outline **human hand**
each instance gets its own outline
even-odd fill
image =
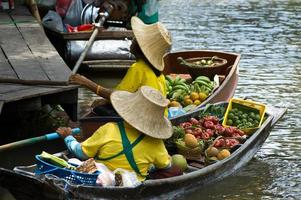
[[[60,136],[60,137],[64,138],[63,139],[72,134],[72,129],[69,127],[59,127],[56,131]]]
[[[87,80],[87,78],[79,74],[72,74],[71,76],[70,74],[69,81],[69,82],[73,84],[77,84],[84,85],[84,84]]]
[[[76,80],[76,76],[77,78],[78,74],[71,74],[69,78],[69,83],[73,83],[73,84],[77,83]]]

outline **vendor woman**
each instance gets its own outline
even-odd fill
[[[122,168],[127,170],[136,172],[140,180],[145,179],[151,166],[155,166],[161,174],[160,178],[172,176],[181,174],[182,172],[174,166],[171,166],[171,160],[162,140],[171,137],[172,133],[172,127],[171,123],[164,115],[164,109],[169,102],[156,90],[147,86],[143,86],[137,92],[133,93],[126,91],[116,91],[112,93],[111,98],[112,105],[117,112],[124,120],[120,122],[110,122],[98,128],[93,135],[82,143],[77,142],[75,138],[71,135],[71,128],[58,128],[57,132],[62,136],[69,150],[79,158],[85,160],[89,158],[95,158],[97,162],[105,164],[110,170],[114,170],[118,168]]]
[[[164,69],[163,55],[170,50],[171,46],[171,38],[169,33],[162,23],[158,22],[153,24],[148,25],[143,23],[139,18],[135,16],[131,18],[131,24],[134,35],[134,39],[130,48],[131,53],[136,57],[136,61],[128,70],[125,76],[117,86],[116,89],[119,90],[123,90],[131,92],[135,92],[142,86],[146,85],[151,87],[160,91],[163,96],[166,97],[166,91],[165,78],[162,72]],[[109,99],[111,91],[100,86],[94,83],[83,76],[78,74],[71,76],[70,81],[80,84],[95,92],[97,94],[105,98]]]

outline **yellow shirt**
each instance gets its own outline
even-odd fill
[[[85,154],[89,157],[94,157],[97,162],[97,158],[107,158],[117,154],[123,149],[120,132],[117,123],[110,122],[102,126],[90,137],[81,144],[82,149]],[[164,145],[163,140],[157,139],[147,136],[145,136],[132,150],[134,157],[136,163],[142,176],[138,176],[140,180],[144,180],[145,176],[147,176],[147,172],[151,164],[160,169],[169,166],[170,162],[170,157]],[[99,161],[107,166],[112,171],[118,168],[122,168],[130,171],[134,171],[131,167],[125,155],[123,154],[109,160]],[[131,144],[138,138],[140,134],[137,130],[124,122],[126,134]]]
[[[123,90],[131,92],[135,92],[142,86],[149,86],[160,91],[165,98],[166,96],[166,89],[165,78],[163,74],[157,77],[156,75],[150,67],[141,59],[138,60],[138,61],[133,64],[132,65],[128,70],[125,76],[116,88],[118,90]]]
[[[162,73],[161,75],[157,77],[153,70],[151,69],[149,65],[145,63],[142,59],[138,59],[128,70],[125,76],[116,88],[116,90],[123,90],[131,92],[135,92],[142,86],[149,86],[160,91],[162,95],[166,98],[166,94],[167,90],[165,81],[165,77]],[[168,108],[166,108],[165,111],[165,116],[168,116]]]

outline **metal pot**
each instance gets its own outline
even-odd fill
[[[96,18],[98,15],[99,8],[96,7],[92,4],[94,3],[90,3],[86,5],[83,9],[81,13],[81,24],[90,24],[94,23]]]

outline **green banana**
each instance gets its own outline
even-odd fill
[[[200,76],[196,78],[195,81],[204,81],[210,83],[211,81],[208,77],[204,76]]]
[[[176,85],[173,87],[181,86],[185,88],[186,90],[190,90],[189,86],[188,85],[184,83],[181,83]]]
[[[175,80],[174,78],[174,83],[175,85],[179,83],[181,79],[180,76],[176,76]]]
[[[196,92],[195,84],[194,86],[193,83],[190,87],[190,91],[192,92]]]
[[[177,82],[179,83],[175,84],[175,86],[178,85],[188,86],[187,85],[185,82]]]
[[[167,88],[171,85],[169,81],[165,81],[166,86]]]
[[[181,83],[185,83],[186,85],[186,79],[180,78],[180,81],[179,79],[178,84]]]
[[[199,92],[197,93],[201,92],[201,88],[200,88],[199,84],[195,84],[195,88],[196,92]]]
[[[184,94],[183,90],[175,90],[177,91],[173,93],[171,97],[171,99],[177,99]]]
[[[169,75],[165,76],[165,78],[169,83],[173,83],[173,79],[169,76],[167,76]]]
[[[169,92],[169,96],[167,97],[171,98],[173,95],[173,94],[177,92],[179,90],[172,90]]]
[[[177,85],[173,87],[173,90],[178,90],[178,89],[186,91],[189,91],[189,88],[182,85]]]
[[[216,84],[215,84],[214,80],[213,82],[212,80],[210,84],[212,88],[214,88]]]
[[[204,85],[203,84],[200,88],[202,93],[203,92],[207,94],[207,95],[211,93],[210,92],[213,90]]]
[[[195,84],[196,83],[200,85],[204,85],[210,88],[212,87],[210,84],[204,81],[199,80],[197,81],[193,81],[192,84]]]

